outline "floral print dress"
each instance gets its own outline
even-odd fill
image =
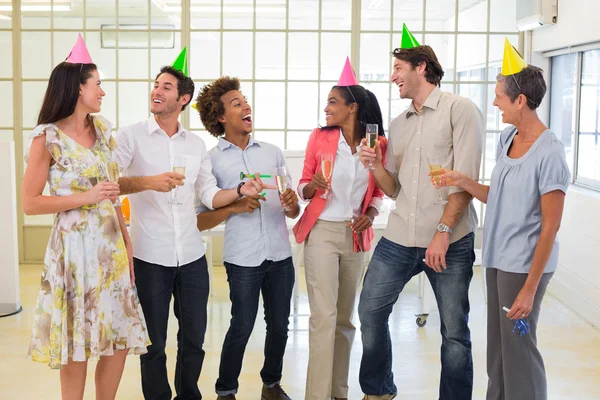
[[[40,288],[35,313],[29,356],[32,360],[46,363],[52,368],[58,369],[69,362],[69,357],[74,361],[98,360],[100,356],[113,355],[115,351],[129,349],[130,353],[143,354],[150,343],[144,318],[137,294],[130,281],[128,257],[114,206],[108,199],[100,203],[58,213],[55,218],[45,256]],[[95,115],[93,122],[97,137],[94,147],[89,149],[79,144],[52,124],[38,126],[33,133],[33,138],[45,134],[46,146],[54,161],[49,170],[48,181],[50,191],[53,196],[67,196],[88,191],[98,182],[107,179],[105,168],[99,167],[113,160],[113,150],[117,144],[112,136],[110,123],[101,117]]]

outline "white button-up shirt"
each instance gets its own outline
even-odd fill
[[[187,131],[179,124],[178,132],[170,138],[160,127],[152,114],[150,119],[122,128],[116,138],[118,144],[114,154],[124,177],[136,177],[156,175],[172,171],[174,157],[183,156],[186,160],[186,165],[184,185],[177,188],[177,196],[182,205],[170,204],[174,191],[166,193],[149,190],[129,195],[131,210],[131,235],[134,257],[150,263],[171,267],[190,263],[204,256],[205,250],[196,222],[195,199],[201,200],[211,210],[213,199],[219,189],[211,172],[212,166],[205,144],[201,138]]]
[[[331,178],[331,196],[319,217],[320,220],[331,221],[336,222],[349,221],[353,218],[356,218],[362,214],[362,204],[368,187],[369,179],[369,170],[364,167],[359,158],[359,154],[360,144],[356,149],[356,153],[352,154],[351,148],[340,131],[340,136]],[[371,205],[379,210],[380,203],[380,199],[372,198]],[[303,194],[304,185],[299,186],[299,195],[304,201]]]

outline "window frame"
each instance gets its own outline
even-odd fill
[[[596,191],[600,191],[600,179],[596,180],[585,177],[579,175],[579,153],[581,117],[581,99],[583,71],[583,63],[584,53],[589,51],[600,50],[600,42],[595,42],[589,44],[551,51],[542,53],[544,56],[549,58],[549,73],[550,87],[549,94],[551,94],[553,87],[551,80],[555,57],[576,53],[576,71],[575,84],[573,90],[574,103],[573,140],[573,148],[572,161],[573,169],[571,179],[572,184]],[[550,110],[548,119],[552,120],[552,114]],[[551,110],[551,102],[548,109]]]

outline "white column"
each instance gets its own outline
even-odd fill
[[[0,142],[0,187],[2,187],[3,192],[0,198],[0,219],[1,223],[0,230],[0,269],[0,315],[16,312],[20,309],[19,282],[18,244],[17,233],[17,214],[15,168],[15,148],[13,140],[8,142]]]

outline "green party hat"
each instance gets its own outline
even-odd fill
[[[405,23],[404,22],[403,26],[400,49],[408,49],[420,46],[418,42],[412,34],[408,29]]]
[[[187,51],[187,47],[184,47],[172,65],[173,68],[180,71],[187,77],[189,77],[188,70]]]

